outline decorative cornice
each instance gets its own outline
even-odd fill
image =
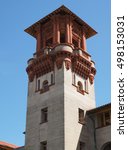
[[[96,73],[96,70],[94,66],[94,62],[91,61],[90,58],[83,57],[83,56],[77,53],[73,50],[72,51],[74,52],[72,52],[65,50],[54,51],[54,49],[51,50],[51,51],[45,54],[42,53],[37,55],[39,56],[34,58],[28,61],[28,66],[26,70],[28,74],[30,83],[32,80],[33,82],[34,76],[39,77],[50,72],[54,70],[55,65],[56,63],[57,68],[60,69],[61,69],[63,64],[65,64],[65,67],[68,71],[70,68],[72,72],[74,72],[80,76],[86,79],[88,78],[90,79],[90,83],[93,84],[94,77]]]
[[[32,80],[33,82],[34,76],[39,77],[45,74],[54,70],[54,64],[51,56],[49,55],[45,55],[47,56],[42,56],[38,58],[33,60],[30,65],[29,64],[26,70],[28,74],[29,78],[30,83]]]

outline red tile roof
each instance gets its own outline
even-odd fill
[[[26,29],[25,28],[25,32],[26,32],[32,36],[35,37],[35,31],[34,33],[35,29],[35,28],[38,24],[43,23],[50,19],[53,15],[57,14],[62,11],[72,16],[74,19],[75,20],[85,27],[86,38],[88,38],[96,34],[97,34],[97,32],[85,22],[74,13],[66,7],[63,5],[62,6],[55,10],[51,13],[46,16],[35,23]]]
[[[8,143],[1,141],[0,142],[0,146],[5,146],[11,148],[18,148],[18,146]]]

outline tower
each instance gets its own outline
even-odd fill
[[[26,70],[29,78],[28,87],[27,115],[26,125],[26,129],[25,146],[26,150],[79,150],[77,149],[84,150],[88,141],[88,136],[85,128],[86,122],[85,118],[86,110],[88,110],[95,107],[94,77],[96,72],[94,65],[94,63],[91,59],[91,55],[87,53],[86,43],[86,39],[87,39],[96,34],[96,31],[67,8],[65,6],[61,6],[61,7],[54,11],[31,26],[25,30],[28,33],[32,36],[36,38],[37,43],[36,47],[36,51],[33,55],[33,58],[28,60],[28,65]]]

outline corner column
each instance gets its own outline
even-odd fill
[[[69,16],[67,16],[66,19],[66,43],[70,43],[70,38],[69,34],[70,30],[70,25],[68,24],[70,24],[69,20]]]
[[[56,44],[57,42],[57,27],[56,20],[56,16],[54,16],[53,19],[53,36],[54,34],[53,39],[53,43]]]
[[[86,39],[84,31],[84,27],[82,30],[82,49],[85,50],[86,50]]]
[[[42,38],[42,31],[41,24],[39,24],[39,26],[37,28],[36,33],[37,31],[36,35],[37,43],[36,48],[36,52],[40,52],[42,47],[42,42],[41,44],[42,40],[41,42]]]
[[[56,19],[56,43],[60,43],[60,36],[59,23],[59,16],[57,14]]]
[[[69,27],[69,32],[70,42],[72,45],[72,19],[70,15],[69,22],[70,22]]]

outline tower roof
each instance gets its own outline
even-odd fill
[[[86,35],[86,39],[89,38],[94,35],[98,33],[85,22],[75,14],[66,7],[63,5],[57,9],[43,18],[38,21],[26,29],[25,28],[25,32],[26,32],[31,35],[31,36],[36,37],[35,32],[36,34],[35,30],[36,32],[36,28],[41,22],[42,24],[45,23],[50,20],[53,15],[58,14],[63,14],[61,13],[66,14],[67,14],[71,16],[72,16],[73,20],[74,20],[79,24],[84,27],[84,30]]]

